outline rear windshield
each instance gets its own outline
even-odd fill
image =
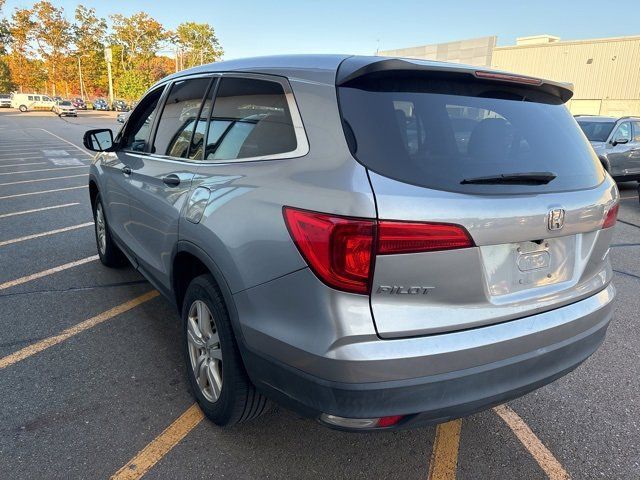
[[[338,88],[340,105],[346,136],[355,157],[364,165],[379,174],[405,182],[434,189],[470,193],[508,194],[575,190],[597,186],[604,177],[597,158],[569,112],[557,97],[528,88],[505,86],[487,82],[454,80],[415,76],[409,77],[390,76],[360,79]],[[546,183],[516,184],[480,184],[467,181],[485,177],[531,173],[547,173],[556,177]]]
[[[615,122],[611,122],[583,121],[584,122],[578,121],[579,125],[587,137],[590,141],[605,142],[609,136],[612,130],[615,125]]]

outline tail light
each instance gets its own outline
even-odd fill
[[[619,208],[619,204],[617,203],[608,210],[604,218],[602,228],[604,229],[609,228],[614,226],[616,222]]]
[[[353,218],[284,207],[283,212],[286,224],[293,240],[303,257],[315,274],[326,284],[337,289],[354,293],[365,294],[369,293],[373,274],[373,262],[376,255],[413,253],[473,247],[473,242],[467,231],[463,227],[451,224],[381,221]]]

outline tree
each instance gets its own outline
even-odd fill
[[[74,41],[76,49],[77,61],[82,69],[83,83],[87,91],[95,95],[97,91],[102,92],[108,88],[108,83],[106,71],[106,63],[104,57],[104,50],[107,28],[107,23],[105,19],[97,16],[94,8],[89,8],[79,5],[75,11],[75,21],[73,30],[74,34]]]
[[[192,22],[184,22],[178,26],[175,32],[175,41],[180,48],[182,68],[188,68],[205,63],[210,63],[219,60],[222,56],[223,52],[212,26],[208,24]]]
[[[11,51],[7,57],[7,61],[11,74],[11,81],[19,87],[20,91],[27,90],[37,90],[42,86],[43,82],[42,62],[33,58],[33,50],[31,46],[31,41],[35,27],[35,23],[32,18],[33,12],[29,9],[23,8],[21,9],[15,9],[8,25],[9,29],[10,43]]]
[[[69,61],[69,53],[73,38],[71,24],[64,16],[63,8],[58,8],[48,1],[44,0],[34,4],[33,11],[35,25],[33,29],[34,38],[38,52],[43,61],[48,75],[48,79],[51,83],[53,96],[56,94],[56,87],[62,83],[63,75],[65,68],[65,63]]]
[[[136,70],[130,70],[123,72],[116,82],[115,89],[117,92],[118,96],[128,101],[138,100],[143,95],[150,85],[150,81],[148,76]]]
[[[143,71],[149,68],[151,60],[159,49],[162,42],[167,36],[164,26],[144,12],[140,12],[128,17],[119,14],[111,15],[113,33],[110,38],[111,44],[121,45],[120,60],[123,70],[128,71],[135,69]]]

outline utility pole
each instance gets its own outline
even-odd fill
[[[78,55],[78,69],[79,73],[80,91],[81,97],[84,102],[85,100],[85,95],[84,93],[82,72],[81,65],[80,55]]]
[[[110,47],[106,47],[104,51],[105,55],[105,60],[107,64],[108,81],[109,89],[109,107],[113,106],[114,99],[113,90],[112,67],[112,50]]]

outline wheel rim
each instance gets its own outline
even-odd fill
[[[219,335],[214,318],[206,304],[202,300],[197,300],[190,306],[187,322],[187,338],[190,362],[193,373],[201,393],[209,402],[216,402],[220,396],[222,387],[222,356]]]
[[[106,227],[101,203],[98,203],[96,210],[96,216],[95,220],[96,224],[96,232],[98,243],[99,250],[101,254],[105,255],[106,245]]]

